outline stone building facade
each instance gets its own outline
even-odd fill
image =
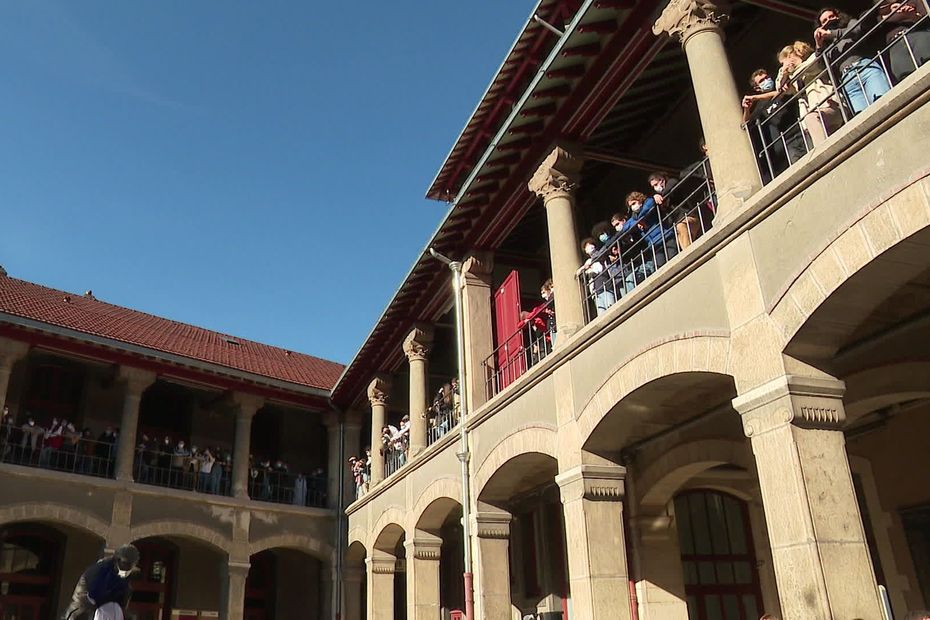
[[[342,584],[344,618],[433,620],[465,609],[463,544],[473,558],[475,618],[670,619],[757,618],[765,612],[792,620],[881,618],[930,605],[927,550],[930,485],[921,473],[930,416],[927,360],[930,256],[930,69],[923,65],[798,160],[767,176],[740,113],[741,82],[757,66],[771,66],[782,44],[811,38],[814,3],[604,2],[539,3],[428,192],[452,206],[429,246],[462,262],[465,376],[461,390],[467,416],[442,427],[431,398],[455,373],[455,320],[449,270],[424,251],[335,389],[334,402],[364,420],[365,444],[373,446],[371,482],[348,508],[348,542]],[[579,279],[579,241],[595,223],[622,209],[626,192],[646,187],[649,171],[692,170],[702,133],[712,168],[713,220],[666,261],[600,309],[594,283]],[[557,330],[545,338],[501,332],[503,304],[515,278],[521,285],[518,308],[532,321],[539,286],[552,276]],[[399,461],[381,429],[399,424],[409,414],[409,449]],[[848,2],[850,14],[869,8]]]

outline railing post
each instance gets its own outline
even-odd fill
[[[557,146],[544,160],[528,184],[529,189],[543,199],[547,217],[551,269],[553,279],[558,340],[559,346],[584,325],[584,299],[578,288],[575,273],[581,262],[575,218],[573,193],[580,179],[582,160],[563,148]]]
[[[740,99],[724,47],[724,37],[721,25],[727,18],[728,4],[722,0],[671,0],[653,27],[655,35],[665,33],[680,40],[688,61],[702,126],[715,179],[721,212],[738,208],[744,199],[760,188],[761,184],[751,143],[742,129],[742,115]]]

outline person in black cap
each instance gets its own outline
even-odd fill
[[[111,603],[117,604],[123,610],[128,604],[131,594],[129,579],[139,562],[139,551],[132,545],[123,545],[117,549],[115,553],[96,562],[87,568],[79,579],[72,596],[72,601],[64,615],[64,620],[92,620],[97,609]]]

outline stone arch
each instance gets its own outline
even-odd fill
[[[357,568],[364,568],[365,560],[368,555],[368,551],[365,547],[363,543],[358,540],[353,540],[351,539],[344,556],[346,566],[349,566]]]
[[[461,506],[461,485],[460,480],[446,477],[432,481],[421,493],[409,514],[410,519],[407,530],[412,532],[419,529],[430,531],[437,529],[434,522],[434,517],[438,518],[441,513],[447,512],[450,506]]]
[[[110,527],[109,523],[90,513],[66,505],[49,502],[36,502],[17,504],[0,509],[0,525],[11,523],[27,521],[40,521],[76,527],[105,540]]]
[[[331,546],[313,537],[296,534],[281,534],[250,542],[249,548],[249,556],[274,548],[285,548],[303,552],[323,562],[331,561],[333,550]]]
[[[730,346],[729,335],[715,332],[678,335],[653,343],[623,360],[606,376],[606,380],[599,386],[581,409],[576,420],[583,445],[600,423],[624,397],[651,382],[670,375],[693,372],[728,374],[727,366]]]
[[[407,536],[407,531],[404,526],[406,522],[406,513],[397,508],[390,508],[381,515],[370,533],[370,544],[366,545],[366,549],[371,550],[378,550],[392,553],[397,542],[402,538]]]
[[[347,544],[350,545],[357,543],[366,549],[366,543],[368,536],[367,532],[364,528],[357,526],[350,529],[347,536]]]
[[[863,370],[846,377],[847,391],[844,397],[844,403],[848,422],[852,422],[863,415],[883,408],[911,400],[930,398],[930,362],[915,361],[884,365]]]
[[[909,184],[894,189],[863,210],[846,226],[838,226],[835,235],[825,241],[821,248],[806,260],[768,305],[770,316],[781,331],[786,343],[790,342],[823,303],[846,282],[882,254],[930,227],[930,209],[923,185],[927,184],[926,172],[922,178],[913,179]]]
[[[489,452],[475,471],[474,478],[474,497],[480,497],[488,482],[497,470],[509,461],[521,455],[534,453],[545,455],[557,460],[557,430],[549,425],[532,425],[515,429],[511,434],[501,439]]]
[[[690,479],[715,466],[726,464],[736,465],[750,472],[756,471],[752,454],[745,442],[720,439],[706,439],[681,444],[669,450],[652,462],[636,478],[636,486],[640,496],[639,501],[644,510],[652,508],[658,509],[664,507],[686,483]]]
[[[183,521],[171,520],[150,522],[135,526],[130,529],[130,541],[137,541],[145,538],[161,536],[173,536],[192,540],[203,543],[217,551],[228,555],[232,546],[232,541],[227,537],[207,527]]]

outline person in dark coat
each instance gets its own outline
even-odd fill
[[[92,620],[97,609],[109,603],[115,603],[125,610],[131,595],[129,579],[139,562],[139,551],[132,545],[122,545],[112,556],[106,557],[89,566],[80,577],[72,595],[72,601],[63,616],[63,620]]]

